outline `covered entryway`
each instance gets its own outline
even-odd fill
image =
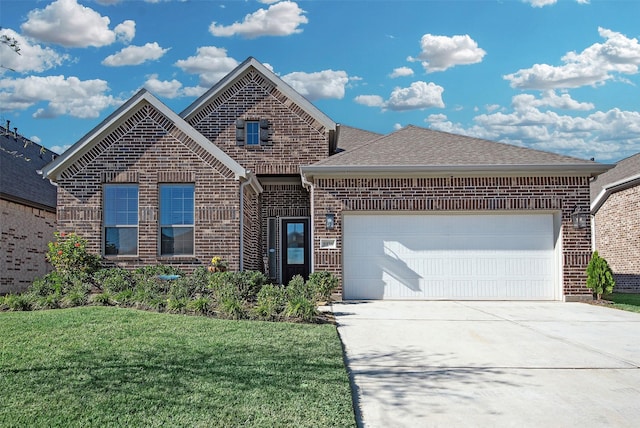
[[[345,299],[418,299],[429,300],[444,299],[467,300],[558,300],[562,297],[559,290],[553,213],[535,214],[515,213],[503,214],[453,213],[433,215],[427,214],[414,214],[406,215],[394,213],[374,214],[343,213],[343,278]]]

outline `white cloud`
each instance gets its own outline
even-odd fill
[[[183,96],[184,92],[182,90],[182,84],[178,81],[174,79],[170,81],[159,81],[157,75],[151,75],[147,80],[144,85],[145,88],[155,95],[171,99]]]
[[[607,161],[637,153],[640,149],[640,112],[632,111],[625,111],[615,108],[605,112],[599,111],[581,116],[574,114],[560,114],[551,110],[543,111],[539,107],[550,106],[561,108],[565,105],[580,107],[576,111],[586,111],[584,103],[566,100],[554,94],[546,94],[541,98],[518,95],[512,99],[513,112],[502,111],[488,114],[482,114],[475,117],[473,126],[466,128],[460,124],[454,123],[439,115],[432,115],[425,119],[434,129],[504,142],[546,151],[559,152],[586,159],[593,157],[601,161]]]
[[[400,68],[395,68],[391,74],[390,75],[391,78],[404,77],[408,76],[412,76],[414,73],[412,69],[408,67],[398,67]]]
[[[552,5],[557,3],[557,0],[522,0],[523,2],[531,4],[533,8],[534,7],[541,8],[545,6]],[[590,0],[576,0],[577,3],[582,4],[588,4]]]
[[[56,67],[70,58],[65,54],[59,54],[50,48],[31,43],[31,41],[10,29],[2,29],[0,34],[16,40],[20,50],[18,54],[5,44],[0,44],[0,65],[4,68],[0,68],[0,74],[7,68],[22,73],[33,71],[40,72]]]
[[[410,86],[404,88],[396,87],[392,92],[388,100],[384,101],[383,98],[377,95],[361,95],[356,97],[355,101],[360,104],[373,107],[380,107],[384,110],[402,111],[411,110],[416,110],[435,107],[444,108],[444,103],[442,99],[442,95],[444,88],[431,82],[427,83],[423,81],[415,81]]]
[[[370,107],[384,107],[385,103],[384,104],[384,100],[381,96],[375,95],[360,95],[355,97],[354,101],[359,104],[364,105]]]
[[[503,76],[515,88],[542,90],[564,88],[575,88],[583,86],[603,84],[614,77],[614,73],[630,74],[637,74],[640,63],[640,45],[637,39],[627,37],[620,33],[599,27],[599,35],[607,40],[603,43],[595,43],[579,53],[570,52],[561,58],[565,65],[555,66],[544,64],[535,64],[531,68],[518,70],[517,72]]]
[[[7,111],[26,109],[40,103],[46,103],[45,107],[38,109],[32,116],[36,118],[51,118],[63,115],[68,115],[80,118],[97,118],[102,110],[111,106],[118,105],[121,101],[105,93],[109,90],[106,81],[97,79],[83,81],[74,76],[66,78],[61,76],[31,76],[21,79],[4,79],[0,81],[0,108]]]
[[[249,38],[255,38],[263,36],[285,36],[302,32],[299,25],[308,23],[308,19],[303,14],[306,12],[300,8],[297,3],[290,1],[283,1],[272,5],[267,9],[260,9],[252,13],[245,16],[243,22],[236,22],[228,26],[220,25],[213,21],[208,30],[215,36],[224,37],[239,35]]]
[[[29,12],[27,21],[21,25],[22,31],[27,35],[47,43],[53,43],[68,47],[86,47],[91,46],[98,47],[112,44],[118,38],[127,41],[132,39],[135,34],[135,23],[131,21],[126,21],[116,27],[116,31],[109,29],[110,19],[102,16],[93,9],[78,4],[76,0],[57,0],[42,9],[35,9]]]
[[[555,109],[572,110],[582,111],[591,110],[595,107],[593,103],[582,103],[572,99],[570,95],[565,93],[559,96],[553,91],[546,91],[541,98],[536,98],[535,96],[528,94],[520,94],[513,97],[512,101],[512,105],[516,111],[525,110],[532,107],[550,107]]]
[[[152,43],[148,43],[143,46],[129,46],[116,53],[105,58],[102,62],[103,65],[110,66],[115,66],[138,65],[151,60],[156,60],[162,57],[169,49],[162,49],[157,42]]]
[[[296,91],[311,101],[321,99],[331,98],[340,99],[344,97],[346,84],[350,81],[346,71],[322,70],[324,71],[310,73],[300,72],[295,72],[282,76],[282,80],[289,84]]]
[[[386,108],[397,111],[421,109],[436,107],[444,108],[444,103],[442,99],[442,95],[444,88],[431,82],[427,83],[423,81],[418,81],[412,83],[408,88],[395,88],[392,92],[389,98],[385,104]]]
[[[476,42],[468,35],[456,35],[452,37],[426,34],[421,37],[421,53],[415,58],[409,57],[408,60],[413,62],[418,61],[422,61],[422,65],[427,73],[446,70],[457,65],[467,65],[481,62],[486,53],[483,49],[479,48]]]
[[[400,123],[396,123],[393,125],[393,129],[397,131],[398,130],[402,129],[403,127]]]
[[[228,57],[226,49],[213,46],[199,47],[195,56],[191,56],[184,60],[179,60],[174,64],[184,71],[191,74],[198,74],[200,77],[200,87],[210,87],[216,83],[225,76],[239,64],[235,59]]]
[[[71,147],[71,145],[65,145],[61,146],[57,145],[55,145],[51,147],[50,150],[57,154],[61,154]]]
[[[521,0],[526,3],[531,3],[532,7],[536,7],[540,8],[546,6],[555,4],[558,0]]]

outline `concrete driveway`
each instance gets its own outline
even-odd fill
[[[417,302],[378,301],[357,303],[335,303],[333,307],[355,389],[354,395],[360,421],[366,427],[592,427],[623,427],[640,426],[640,315],[582,303],[540,302]]]

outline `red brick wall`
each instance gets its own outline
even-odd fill
[[[254,70],[250,68],[241,79],[202,108],[187,120],[190,124],[244,167],[259,175],[272,175],[299,174],[299,166],[311,164],[328,157],[328,130],[289,99],[270,82]],[[237,118],[248,120],[268,119],[270,124],[269,130],[270,134],[269,145],[251,146],[237,146],[235,136]]]
[[[36,277],[41,277],[52,270],[51,265],[46,261],[45,256],[48,248],[47,244],[54,240],[56,213],[27,206],[2,199],[0,204],[0,294],[15,293],[26,291]]]
[[[230,170],[175,127],[169,120],[149,105],[144,105],[112,132],[101,140],[90,152],[74,163],[72,167],[64,172],[58,183],[58,226],[61,231],[75,232],[89,241],[89,250],[101,254],[102,236],[102,188],[105,183],[137,183],[139,187],[139,253],[137,257],[117,257],[108,259],[110,263],[129,268],[158,263],[171,264],[189,271],[200,265],[207,265],[212,257],[217,255],[226,259],[234,271],[239,268],[239,183]],[[158,183],[172,183],[177,182],[195,183],[195,257],[158,257]]]
[[[589,177],[444,177],[440,178],[374,178],[316,179],[314,194],[315,210],[313,214],[315,222],[314,269],[331,271],[340,276],[342,272],[341,250],[342,228],[341,212],[346,211],[408,211],[412,212],[465,211],[550,211],[561,212],[562,222],[562,261],[564,294],[567,299],[589,297],[592,293],[585,287],[586,280],[585,271],[591,255],[590,229],[574,229],[571,224],[571,213],[577,204],[586,209],[589,205]],[[319,250],[319,240],[323,238],[337,238],[338,250]],[[336,224],[333,230],[326,230],[324,218],[327,210],[336,213]]]
[[[596,248],[601,256],[607,260],[615,275],[616,283],[615,291],[631,291],[640,292],[640,185],[611,194],[595,215],[595,234]]]

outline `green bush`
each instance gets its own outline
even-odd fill
[[[257,295],[257,302],[254,311],[259,317],[269,319],[276,319],[283,313],[286,303],[286,293],[284,287],[277,285],[268,284],[263,286]]]
[[[115,303],[110,292],[108,291],[104,291],[101,293],[93,294],[89,300],[93,303],[99,305],[110,306],[114,304]]]
[[[587,277],[587,287],[593,291],[595,299],[601,299],[602,294],[610,294],[615,286],[615,282],[612,271],[607,262],[604,258],[600,257],[596,250],[593,254],[586,271]]]
[[[199,314],[205,315],[210,313],[212,303],[211,298],[204,296],[198,297],[193,300],[189,301],[187,305],[187,309],[194,312],[194,313]]]
[[[227,318],[237,320],[246,318],[246,312],[242,301],[236,296],[233,295],[223,296],[219,302],[218,307],[221,315]]]
[[[121,268],[104,268],[94,273],[93,278],[96,286],[102,290],[112,293],[118,293],[133,288],[133,278],[131,274],[128,270]]]
[[[4,297],[4,305],[11,311],[27,311],[31,309],[31,303],[26,295],[10,294]]]
[[[226,297],[233,296],[238,299],[245,302],[255,302],[257,294],[262,287],[267,281],[266,276],[260,272],[251,271],[237,272],[230,272],[218,272],[214,273],[209,276],[209,288],[213,293],[215,297],[219,300]]]
[[[333,292],[338,286],[339,281],[337,277],[331,273],[326,271],[319,271],[311,274],[306,284],[313,290],[314,296],[314,300],[317,302],[328,302]]]
[[[65,308],[81,306],[85,305],[88,301],[89,292],[89,288],[81,284],[70,289],[67,293],[63,295],[61,299],[60,306]]]
[[[288,284],[286,288],[287,299],[290,300],[296,297],[302,297],[308,300],[313,300],[315,292],[310,288],[301,275],[295,275]]]
[[[89,253],[86,248],[87,241],[74,233],[54,232],[56,240],[48,244],[48,251],[46,254],[46,258],[58,272],[62,273],[83,272],[90,274],[94,272],[100,268],[100,256]]]
[[[289,318],[293,318],[308,322],[313,320],[318,315],[315,303],[311,300],[301,295],[296,295],[288,298],[284,311],[284,315]]]

